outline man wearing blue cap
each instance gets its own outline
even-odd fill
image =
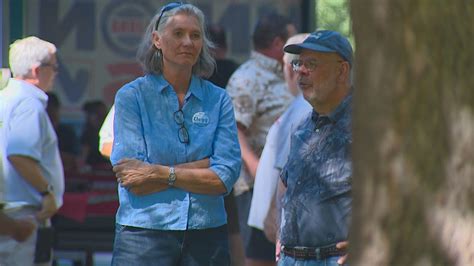
[[[352,47],[346,38],[334,31],[321,30],[313,33],[301,43],[286,46],[283,51],[294,54],[299,54],[300,58],[292,61],[293,69],[298,74],[298,84],[305,98],[313,108],[313,112],[297,127],[291,140],[291,148],[287,163],[281,173],[281,186],[287,187],[282,202],[281,229],[279,239],[281,247],[276,253],[280,252],[279,265],[336,265],[344,263],[351,212],[352,199],[351,194],[352,165],[351,160],[351,111],[352,95],[351,72],[353,57]]]

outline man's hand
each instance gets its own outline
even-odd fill
[[[348,245],[349,247],[349,242],[347,241],[343,241],[336,244],[336,248],[341,249],[339,250],[347,251]],[[348,254],[346,253],[345,255],[340,258],[337,262],[340,265],[344,265],[347,259]]]
[[[58,208],[56,204],[55,197],[52,193],[46,194],[48,195],[43,196],[42,203],[42,207],[40,211],[36,214],[37,219],[41,221],[48,219],[54,215],[58,210]]]
[[[271,204],[268,212],[264,220],[264,226],[263,230],[266,237],[270,242],[275,243],[276,243],[277,232],[279,229],[279,225],[278,227],[276,213],[277,213],[276,208],[274,204]]]
[[[12,238],[19,242],[23,242],[29,238],[32,234],[36,228],[36,226],[33,222],[33,221],[25,219],[20,219],[18,220],[14,220],[14,230],[12,234],[11,235]]]
[[[13,166],[18,172],[22,177],[28,183],[39,191],[43,189],[48,183],[45,177],[43,177],[41,168],[39,162],[32,158],[27,156],[19,155],[11,155],[7,158]],[[42,197],[42,206],[40,211],[36,215],[38,220],[42,221],[51,217],[57,212],[58,208],[55,201],[55,196],[51,193],[50,193]]]
[[[275,244],[276,249],[275,252],[275,256],[276,262],[278,262],[280,258],[281,250],[281,244],[280,239],[277,239],[276,242],[276,246]]]

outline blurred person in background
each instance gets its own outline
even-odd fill
[[[253,186],[259,159],[265,143],[265,139],[271,126],[289,105],[293,97],[287,89],[283,76],[283,47],[288,38],[296,33],[294,25],[285,17],[279,14],[271,12],[262,15],[258,20],[254,29],[252,37],[254,48],[249,59],[238,68],[231,77],[226,88],[234,104],[239,136],[239,141],[242,151],[242,167],[241,174],[234,188],[238,210],[240,230],[244,242],[246,258],[246,265],[275,265],[275,246],[267,239],[262,231],[248,226],[247,222],[253,191]]]
[[[52,92],[47,92],[48,97],[48,101],[46,110],[57,135],[58,139],[58,143],[64,170],[66,172],[73,172],[77,171],[77,162],[79,157],[78,153],[79,145],[78,139],[74,130],[71,126],[64,124],[60,122],[60,114],[61,104],[58,97]]]
[[[216,61],[216,68],[212,76],[208,80],[225,89],[226,86],[230,77],[239,65],[234,61],[228,58],[227,57],[228,48],[226,32],[223,27],[214,24],[209,26],[208,28],[210,39],[215,45],[211,50],[212,53]],[[243,265],[245,256],[243,242],[240,233],[237,207],[234,194],[232,192],[224,197],[224,201],[228,219],[229,240],[232,258],[232,265],[238,266]]]
[[[82,109],[85,115],[85,123],[83,127],[81,138],[81,156],[84,163],[89,166],[93,169],[110,169],[111,167],[108,159],[101,154],[98,149],[99,145],[99,134],[100,128],[104,121],[106,117],[107,113],[107,106],[100,100],[95,100],[84,103]]]
[[[226,33],[224,28],[218,25],[213,24],[208,27],[208,29],[211,41],[214,43],[215,47],[211,49],[211,51],[216,61],[216,67],[212,76],[207,79],[220,87],[225,88],[230,77],[239,66],[236,62],[231,59],[227,58],[228,47],[227,43],[227,39]]]
[[[111,158],[110,157],[112,150],[114,136],[113,129],[115,110],[115,105],[112,105],[99,131],[99,146],[98,148],[101,155],[107,158]]]
[[[278,230],[277,215],[277,211],[274,199],[281,169],[280,165],[286,163],[289,149],[289,140],[294,129],[305,116],[310,113],[312,109],[310,104],[305,100],[297,86],[297,76],[292,68],[291,61],[299,57],[296,55],[285,53],[283,59],[283,71],[288,90],[295,98],[289,107],[273,124],[268,133],[265,145],[259,163],[255,180],[254,189],[249,216],[248,224],[252,227],[265,232],[265,236],[274,244],[276,241],[276,235]],[[285,45],[293,44],[302,42],[309,34],[298,34],[289,38]]]
[[[9,69],[7,68],[0,68],[0,90],[1,90],[7,85],[8,81],[11,77],[11,73]]]

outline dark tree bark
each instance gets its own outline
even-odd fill
[[[351,265],[474,265],[474,2],[466,0],[443,1],[439,0],[354,0],[350,3],[356,47],[356,77],[353,127],[354,193],[354,205],[350,241],[351,245],[350,260]]]

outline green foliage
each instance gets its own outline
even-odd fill
[[[349,6],[349,0],[316,0],[316,21],[317,29],[324,29],[337,31],[348,37],[354,47],[352,31],[352,23],[350,15]]]

